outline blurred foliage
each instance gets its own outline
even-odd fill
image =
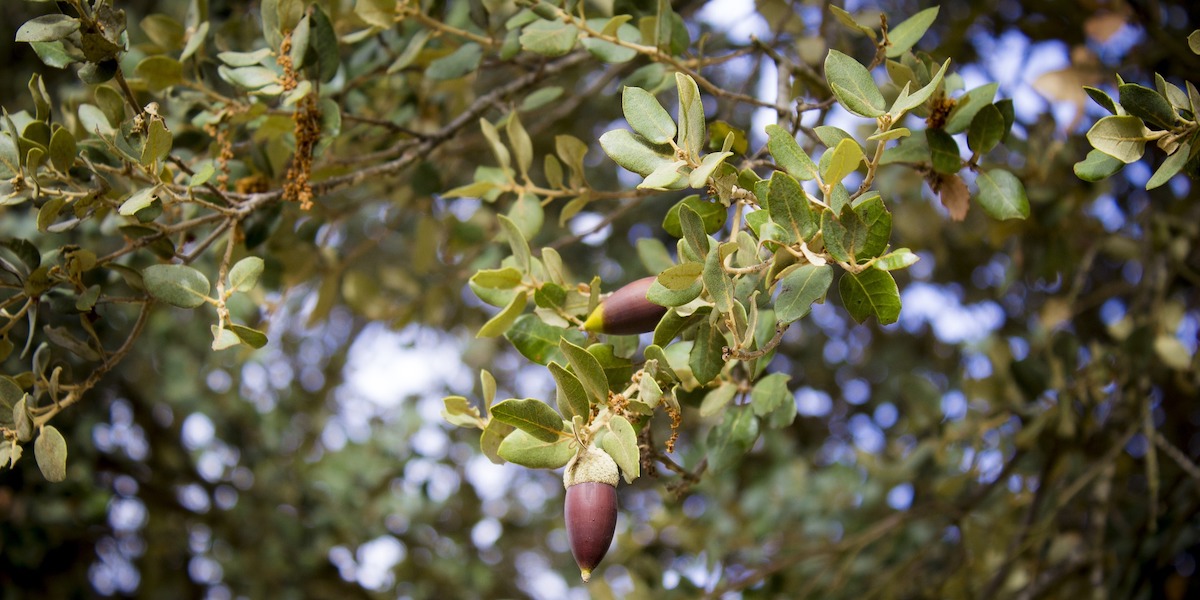
[[[556,55],[555,36],[520,38],[514,2],[322,2],[183,0],[87,3],[76,49],[40,49],[66,68],[47,67],[18,31],[40,14],[81,14],[81,2],[7,2],[0,18],[0,49],[12,58],[0,95],[13,127],[1,225],[4,311],[6,403],[32,390],[33,424],[61,431],[67,450],[64,481],[47,483],[31,440],[14,468],[0,471],[0,585],[5,597],[167,596],[492,598],[517,597],[1073,597],[1185,598],[1196,594],[1200,528],[1197,332],[1200,327],[1200,206],[1193,182],[1182,175],[1146,190],[1170,151],[1154,148],[1117,175],[1087,183],[1072,172],[1092,148],[1082,132],[1106,114],[1078,90],[1091,85],[1122,101],[1117,78],[1159,91],[1156,76],[1183,90],[1200,67],[1187,37],[1200,23],[1195,3],[985,2],[946,4],[915,49],[1001,84],[999,96],[1037,103],[1016,90],[1040,47],[1072,53],[1076,61],[1039,79],[1038,91],[1079,111],[1071,127],[1035,110],[1016,110],[1013,131],[986,158],[1015,172],[1028,194],[1029,219],[995,221],[976,208],[956,222],[915,169],[881,167],[874,182],[892,210],[892,240],[922,257],[897,279],[906,305],[896,326],[856,325],[834,295],[784,334],[769,371],[787,374],[801,414],[787,428],[764,428],[735,468],[703,472],[707,441],[719,419],[700,415],[700,397],[683,398],[674,472],[661,462],[619,490],[622,509],[615,546],[583,592],[560,523],[562,486],[556,474],[493,464],[479,454],[478,437],[441,422],[442,395],[485,396],[473,373],[486,368],[497,378],[498,397],[551,397],[555,384],[502,338],[474,338],[496,310],[477,301],[466,280],[509,254],[498,217],[523,207],[511,194],[491,203],[442,195],[480,180],[498,160],[478,122],[517,114],[537,157],[556,152],[556,135],[586,141],[586,182],[609,195],[547,201],[532,247],[556,246],[568,272],[585,283],[598,273],[605,291],[644,275],[637,239],[675,242],[659,225],[686,192],[647,194],[604,156],[597,139],[622,121],[621,86],[671,85],[670,63],[588,47]],[[678,2],[658,56],[687,60],[733,55],[699,69],[715,89],[702,89],[710,131],[746,132],[751,154],[767,143],[751,95],[769,88],[818,105],[830,98],[823,65],[830,48],[870,63],[871,39],[817,2],[755,2],[771,33],[756,44],[714,27],[701,2]],[[880,11],[898,24],[928,4],[891,2],[852,10],[848,18],[878,31]],[[585,2],[591,14],[657,15],[656,2]],[[140,277],[145,268],[176,259],[194,268],[157,279]],[[799,138],[806,151],[832,145],[815,130]],[[660,416],[649,430],[659,446],[672,430]],[[211,298],[193,311],[164,304],[191,304],[189,288]],[[537,159],[530,167],[539,181],[554,168]],[[771,62],[791,65],[790,77],[778,78]],[[59,36],[53,18],[37,36]],[[839,117],[818,109],[817,126]]]

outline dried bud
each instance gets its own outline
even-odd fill
[[[583,582],[589,581],[592,571],[604,557],[611,543],[614,534],[617,517],[617,500],[616,485],[618,478],[617,465],[608,454],[594,447],[590,447],[568,465],[564,474],[564,484],[566,492],[564,513],[569,544],[573,555],[580,569]]]
[[[598,305],[585,322],[584,328],[589,331],[616,335],[635,334],[652,331],[668,309],[646,299],[647,292],[656,279],[655,275],[632,282],[617,290]]]

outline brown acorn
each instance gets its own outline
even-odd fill
[[[650,276],[632,282],[618,289],[600,303],[588,317],[584,325],[585,330],[594,332],[619,335],[636,334],[653,331],[661,318],[667,312],[667,308],[650,302],[645,296],[657,277]]]
[[[592,571],[605,556],[614,535],[617,517],[617,493],[618,469],[616,464],[608,454],[592,446],[568,463],[564,475],[564,485],[566,489],[564,514],[569,545],[581,572],[582,581],[589,582]]]

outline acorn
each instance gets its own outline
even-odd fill
[[[649,276],[632,282],[615,291],[598,305],[584,323],[584,328],[588,331],[608,334],[627,335],[653,331],[662,317],[668,311],[667,307],[658,305],[648,300],[646,295],[657,276]]]
[[[617,497],[618,467],[610,455],[590,445],[587,450],[576,457],[567,465],[563,478],[566,490],[564,514],[569,545],[581,572],[581,578],[585,583],[589,581],[592,571],[604,557],[613,539],[617,517]]]

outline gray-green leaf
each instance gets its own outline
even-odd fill
[[[148,266],[142,272],[143,281],[147,291],[157,299],[180,308],[195,308],[204,304],[207,299],[211,286],[206,276],[196,269],[186,265],[176,264],[162,264]]]
[[[625,87],[622,96],[622,107],[625,118],[636,132],[653,144],[666,144],[676,135],[676,127],[675,123],[667,112],[652,94],[643,89],[634,87]]]
[[[777,319],[784,323],[789,323],[804,317],[810,312],[812,304],[824,299],[833,279],[833,269],[828,265],[819,266],[808,264],[789,272],[783,279],[780,292],[775,305]]]
[[[55,427],[47,425],[43,427],[35,443],[35,458],[40,470],[48,482],[59,482],[65,480],[66,476],[67,447],[64,438]]]
[[[620,469],[626,483],[631,483],[640,475],[640,452],[638,446],[637,435],[632,426],[626,418],[618,415],[614,417],[609,421],[607,434],[600,440],[600,447],[611,456]]]
[[[527,398],[525,399],[507,399],[492,406],[490,410],[492,417],[515,427],[542,441],[556,441],[563,430],[563,422],[561,416],[546,403],[537,399]]]
[[[875,315],[881,325],[897,322],[901,306],[900,296],[895,282],[890,273],[874,269],[869,269],[856,274],[848,272],[843,275],[839,283],[839,289],[844,306],[855,321],[861,323],[871,316]]]
[[[986,213],[996,219],[1001,220],[1017,218],[1024,219],[1030,215],[1030,205],[1023,185],[1015,175],[1003,169],[993,169],[979,173],[976,180],[979,190],[979,200]]]
[[[885,113],[885,101],[869,71],[855,59],[836,50],[830,50],[825,62],[825,73],[831,89],[839,102],[849,111],[857,115],[870,118],[877,117]]]

